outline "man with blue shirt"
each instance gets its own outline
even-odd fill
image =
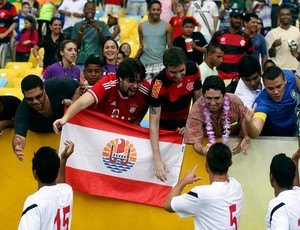
[[[294,136],[296,132],[296,122],[297,122],[295,110],[297,103],[297,96],[300,91],[300,79],[294,75],[292,71],[282,71],[278,66],[273,66],[266,69],[262,77],[264,82],[265,88],[256,99],[253,109],[245,113],[247,131],[250,137],[254,138],[260,135],[271,136]]]

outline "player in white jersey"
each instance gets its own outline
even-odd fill
[[[187,173],[178,183],[168,195],[165,201],[165,209],[170,212],[175,212],[182,218],[190,216],[194,216],[194,226],[195,230],[212,229],[216,230],[221,229],[238,229],[242,205],[242,189],[240,183],[233,178],[230,178],[227,171],[232,164],[232,154],[228,146],[227,146],[222,143],[216,143],[210,147],[206,157],[206,169],[209,175],[210,185],[198,186],[195,187],[186,194],[180,195],[182,191],[187,184],[191,184],[201,179],[195,175],[196,167],[192,171]]]
[[[19,225],[18,230],[66,230],[70,229],[72,215],[73,193],[71,186],[65,183],[65,167],[68,157],[73,153],[74,145],[72,141],[66,141],[64,150],[61,154],[61,158],[59,158],[55,150],[50,147],[42,147],[34,154],[34,158],[32,160],[32,168],[34,177],[38,183],[38,191],[27,198],[24,204],[22,215]]]
[[[269,202],[268,211],[266,217],[266,230],[293,230],[300,229],[300,191],[299,182],[298,163],[300,155],[300,149],[298,149],[296,153],[292,157],[292,159],[288,157],[282,153],[277,155],[273,157],[270,167],[270,182],[272,187],[274,188],[275,198]]]

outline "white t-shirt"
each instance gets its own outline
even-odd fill
[[[188,193],[172,198],[171,205],[172,209],[182,218],[190,216],[194,216],[194,229],[197,230],[225,230],[223,229],[231,230],[235,230],[239,224],[241,212],[243,195],[241,186],[239,182],[233,178],[229,178],[228,182],[214,182],[210,185],[199,186],[195,187]]]
[[[209,76],[214,75],[218,75],[218,71],[217,71],[216,67],[212,67],[214,68],[212,69],[207,65],[205,61],[203,61],[200,65],[199,67],[200,71],[202,84],[204,83],[205,79]]]
[[[251,109],[255,100],[259,95],[264,88],[264,86],[262,78],[261,77],[261,81],[262,89],[252,90],[246,86],[243,80],[241,78],[239,81],[237,85],[237,87],[234,94],[239,97],[244,104],[250,109]]]
[[[280,193],[276,198],[272,199],[269,203],[268,210],[265,221],[267,230],[293,230],[300,229],[299,224],[300,226],[300,187],[295,186],[292,190],[287,190]],[[271,218],[271,214],[273,210],[272,220]]]
[[[45,186],[41,188],[35,193],[29,196],[26,200],[24,204],[22,215],[19,225],[18,230],[53,230],[62,229],[60,230],[70,229],[71,225],[72,213],[73,197],[73,193],[72,189],[69,185],[64,183],[60,183],[52,186]],[[60,225],[60,228],[57,226]]]
[[[71,16],[66,16],[65,14],[65,19],[63,29],[64,30],[75,25],[75,23],[79,22],[83,20],[83,18],[74,17],[72,13],[76,13],[83,14],[83,12],[84,6],[87,1],[88,0],[63,0],[63,2],[59,8],[58,10],[70,11],[72,14]]]

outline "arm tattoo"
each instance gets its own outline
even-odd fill
[[[150,113],[155,114],[156,114],[156,112],[155,107],[151,106],[150,107]]]

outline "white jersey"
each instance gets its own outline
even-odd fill
[[[60,183],[52,186],[45,186],[41,188],[35,193],[29,196],[25,201],[21,219],[19,225],[18,230],[55,230],[59,229],[62,230],[66,230],[70,229],[71,225],[72,211],[73,197],[73,193],[72,189],[69,185],[64,183]]]
[[[172,198],[171,205],[172,209],[182,218],[190,216],[194,216],[194,224],[195,230],[222,230],[220,229],[234,230],[238,229],[241,212],[243,195],[241,186],[239,182],[233,178],[229,178],[228,182],[214,182],[210,185],[199,186],[195,187],[188,193]]]
[[[269,204],[265,222],[266,222],[266,230],[299,230],[300,228],[300,188],[296,186],[291,190],[287,190],[282,192],[275,198],[270,201]]]

